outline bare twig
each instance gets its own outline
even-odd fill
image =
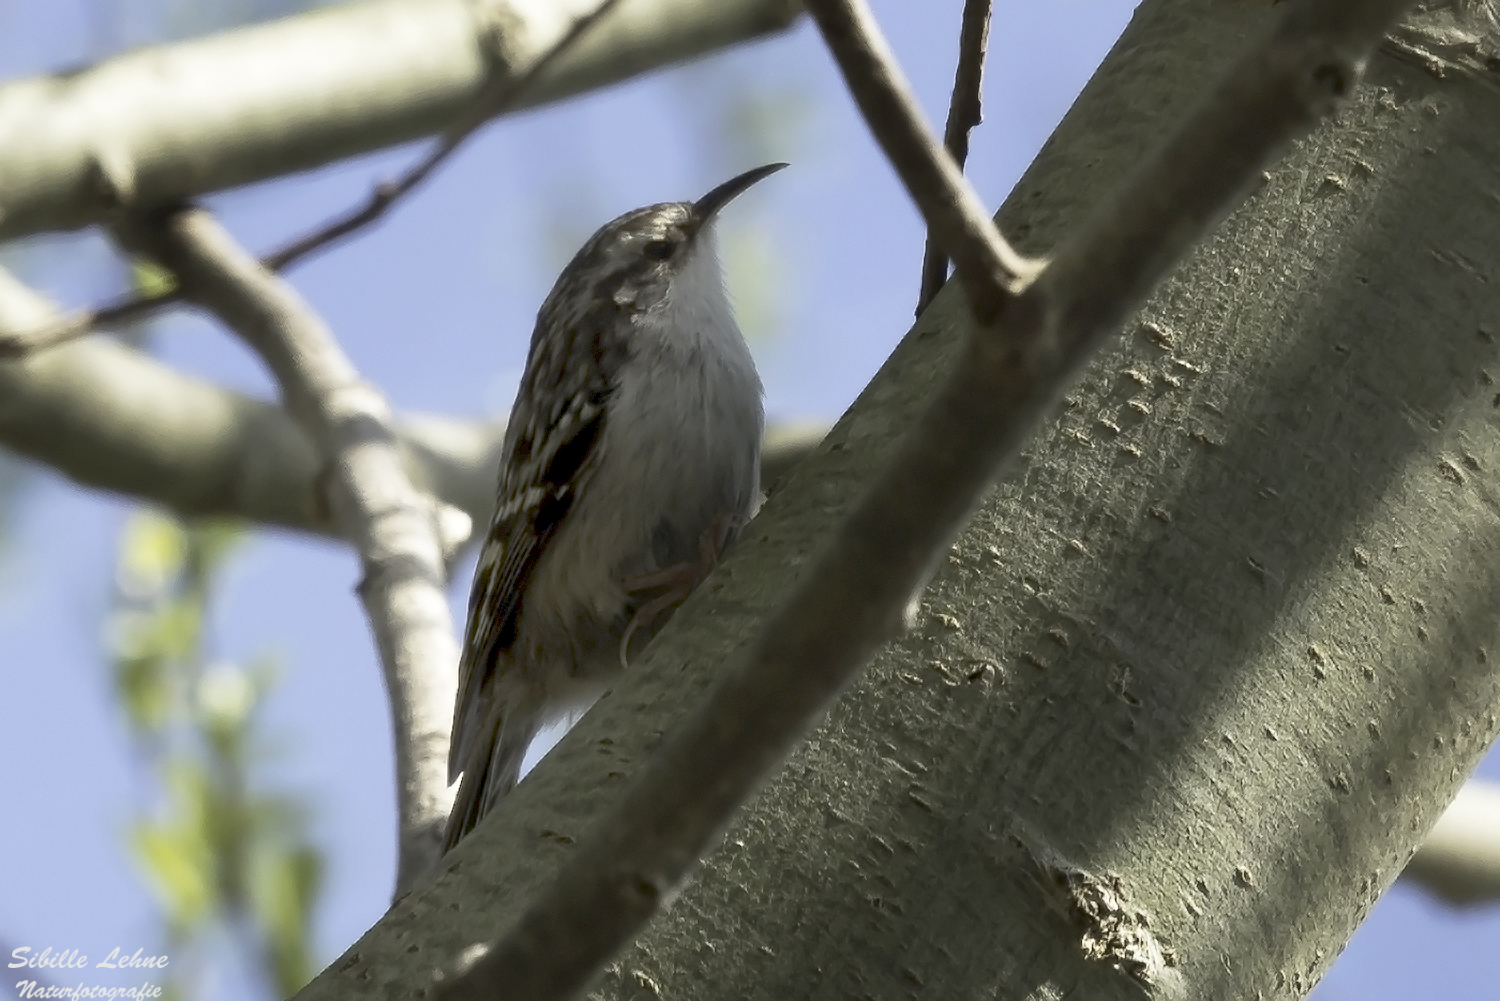
[[[393,718],[399,818],[398,893],[403,892],[436,860],[448,806],[446,762],[451,704],[456,683],[457,646],[444,590],[444,565],[438,527],[441,511],[414,489],[402,469],[389,406],[376,389],[363,381],[324,324],[291,287],[250,256],[203,210],[189,207],[150,219],[129,218],[119,227],[123,239],[172,269],[188,297],[215,313],[263,358],[277,379],[289,410],[313,439],[332,472],[330,494],[335,520],[360,553],[364,569],[359,591],[379,647]]]
[[[932,136],[923,121],[919,106],[864,0],[823,0],[807,4],[866,122],[926,220],[931,235],[953,261],[976,317],[983,323],[993,318],[1037,267],[1008,246],[960,169]]]
[[[969,132],[982,122],[982,82],[991,16],[991,0],[966,0],[961,22],[959,54],[944,136],[944,145],[959,171],[963,171],[969,149]],[[920,317],[947,279],[948,259],[930,232],[926,240],[916,315]]]
[[[471,109],[452,127],[420,161],[397,180],[377,184],[363,205],[331,221],[264,258],[261,263],[272,270],[280,271],[381,218],[395,202],[420,184],[448,159],[473,133],[490,120],[515,104],[543,73],[568,51],[596,24],[616,7],[621,0],[601,0],[597,7],[576,19],[556,42],[518,76],[503,81],[481,94]]]
[[[592,11],[576,19],[556,41],[521,73],[490,86],[418,162],[397,180],[377,184],[362,204],[260,259],[263,267],[279,272],[382,218],[401,198],[421,184],[484,124],[517,104],[530,88],[596,24],[618,5],[621,0],[602,0]],[[176,289],[156,296],[127,295],[98,308],[69,315],[46,327],[16,330],[0,329],[0,359],[17,357],[66,342],[100,328],[143,319],[159,309],[181,302],[184,294]]]
[[[8,326],[0,327],[0,361],[18,358],[61,345],[98,330],[114,328],[146,319],[158,310],[180,303],[183,297],[176,288],[156,296],[125,295],[106,305],[58,317],[44,325],[26,327]]]
[[[1288,10],[1275,34],[1256,47],[1068,247],[988,325],[975,326],[959,364],[861,504],[755,640],[728,664],[723,680],[697,711],[666,739],[612,815],[603,820],[505,936],[478,958],[441,978],[446,999],[511,998],[545,1001],[573,996],[620,946],[630,940],[678,885],[735,810],[800,738],[882,641],[897,631],[907,605],[982,496],[1095,347],[1248,185],[1270,155],[1333,109],[1355,84],[1362,60],[1408,0],[1309,0]],[[829,9],[850,10],[848,0],[809,0],[820,23],[860,24],[824,17]],[[877,67],[845,68],[856,91]],[[1098,267],[1121,266],[1122,274],[1099,282]],[[870,51],[869,43],[844,38],[851,51]]]

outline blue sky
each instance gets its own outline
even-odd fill
[[[909,326],[922,244],[918,217],[863,129],[809,24],[706,64],[670,71],[491,127],[384,225],[295,272],[295,283],[328,320],[364,374],[384,388],[399,409],[477,415],[506,411],[520,369],[536,306],[575,243],[600,222],[638,204],[695,196],[741,168],[775,158],[795,164],[739,203],[747,272],[780,290],[752,331],[772,419],[834,418],[848,405]],[[125,852],[121,832],[142,790],[127,736],[114,706],[100,638],[120,525],[132,506],[39,473],[23,498],[0,574],[0,700],[12,715],[0,738],[12,808],[0,834],[0,943],[80,949],[93,955],[160,942],[157,911]],[[270,778],[316,803],[314,834],[332,861],[315,933],[321,961],[334,958],[384,911],[392,881],[394,821],[384,698],[367,629],[352,591],[357,569],[349,553],[330,545],[272,531],[257,535],[229,569],[212,634],[217,653],[242,662],[265,650],[282,657],[285,678],[266,708],[266,727],[288,750],[270,764]],[[1000,4],[992,34],[986,123],[974,136],[970,173],[986,202],[998,205],[1122,29],[1133,0],[1056,0],[1047,4]],[[1400,886],[1386,896],[1317,993],[1319,1001],[1493,994],[1489,956],[1500,934],[1500,907],[1457,914],[1415,890]],[[0,0],[0,80],[68,67],[161,35],[164,4],[76,0]],[[211,203],[249,246],[263,250],[351,202],[414,155],[406,148],[217,197]],[[944,115],[961,0],[876,0],[877,12],[934,122]],[[82,233],[27,240],[25,275],[63,303],[84,303],[120,286],[123,274],[99,239]],[[248,392],[271,395],[264,372],[236,342],[200,319],[180,313],[159,324],[155,350],[169,362]],[[756,129],[729,129],[719,111],[724,95],[749,96]],[[252,996],[232,970],[212,990],[215,998]],[[465,575],[452,597],[460,621]]]

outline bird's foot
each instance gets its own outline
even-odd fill
[[[619,651],[621,667],[628,667],[629,643],[635,632],[643,626],[648,627],[659,615],[684,601],[715,567],[727,544],[733,521],[728,517],[719,517],[700,535],[698,560],[680,563],[626,580],[622,584],[627,594],[635,594],[665,588],[663,592],[638,608],[622,635]]]

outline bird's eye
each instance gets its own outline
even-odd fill
[[[672,256],[675,246],[670,240],[651,240],[644,244],[643,252],[646,257],[657,260],[665,260]]]

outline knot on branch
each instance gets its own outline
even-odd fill
[[[1129,905],[1123,879],[1116,873],[1094,874],[1081,869],[1053,869],[1053,879],[1067,895],[1071,915],[1081,928],[1080,946],[1085,957],[1126,973],[1145,984],[1154,984],[1171,963],[1154,936],[1146,913]]]

